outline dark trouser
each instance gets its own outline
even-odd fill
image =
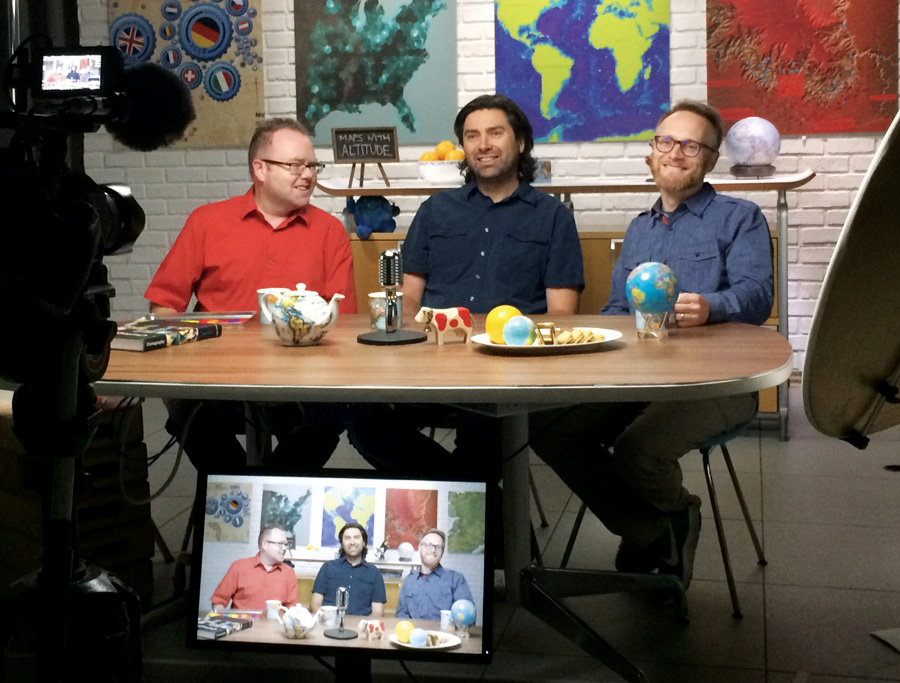
[[[672,514],[686,508],[689,493],[682,487],[682,474],[678,459],[714,438],[749,422],[757,412],[757,394],[688,401],[612,404],[587,404],[532,414],[530,418],[531,445],[538,456],[554,470],[610,531],[621,536],[632,549],[644,549],[667,529]]]
[[[246,432],[246,405],[257,432],[274,436],[278,442],[266,466],[288,471],[318,470],[325,464],[337,446],[343,426],[335,416],[333,405],[324,403],[246,403],[239,401],[202,401],[175,399],[166,401],[169,417],[166,423],[166,431],[181,441],[187,455],[198,471],[204,472],[213,469],[236,470],[246,467],[246,453],[235,435]]]

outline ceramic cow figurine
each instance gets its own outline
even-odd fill
[[[428,307],[422,307],[415,317],[416,322],[425,323],[424,332],[430,332],[434,329],[438,345],[443,345],[443,334],[449,330],[455,330],[463,335],[467,344],[472,338],[472,325],[470,312],[467,308],[459,307],[436,309]]]
[[[384,634],[384,622],[380,620],[368,620],[362,619],[359,624],[358,629],[367,639],[382,639]]]

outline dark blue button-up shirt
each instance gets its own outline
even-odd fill
[[[460,573],[439,565],[429,574],[423,574],[417,570],[412,571],[403,582],[399,595],[396,616],[404,618],[440,620],[440,610],[449,610],[455,601],[463,599],[474,602],[471,591],[464,576]]]
[[[625,282],[634,268],[644,262],[652,261],[666,263],[676,275],[678,291],[701,294],[709,303],[711,323],[733,321],[760,325],[770,317],[774,298],[772,243],[767,223],[758,206],[745,200],[718,194],[707,182],[699,192],[683,202],[671,213],[664,212],[660,200],[648,211],[642,213],[632,221],[625,235],[621,253],[613,272],[610,297],[601,314],[617,315],[633,313],[626,299]]]
[[[526,314],[547,312],[546,288],[584,287],[581,249],[572,213],[556,199],[522,182],[510,196],[497,203],[480,192],[474,181],[460,188],[435,194],[422,204],[413,221],[403,245],[403,266],[406,273],[420,274],[426,279],[421,305],[438,308],[464,306],[474,313],[487,313],[500,304],[513,305]]]
[[[344,587],[348,590],[348,603],[347,614],[367,616],[371,614],[372,603],[386,603],[386,591],[381,570],[363,560],[358,566],[351,565],[344,556],[324,563],[318,573],[313,586],[313,592],[324,595],[322,605],[335,606],[337,588]]]

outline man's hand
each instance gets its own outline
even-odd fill
[[[689,327],[705,325],[708,322],[710,313],[708,301],[701,295],[692,293],[680,293],[674,307],[676,324],[680,327]]]

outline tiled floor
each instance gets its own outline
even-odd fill
[[[690,624],[675,624],[669,610],[627,595],[575,599],[569,604],[656,683],[858,683],[862,681],[900,681],[900,653],[872,637],[870,631],[900,626],[900,473],[885,471],[885,465],[900,464],[900,429],[876,436],[865,452],[816,434],[804,420],[799,389],[791,391],[791,440],[780,443],[777,432],[767,427],[753,429],[729,446],[770,564],[759,568],[720,458],[713,456],[744,619],[734,621],[697,453],[683,459],[687,487],[704,499],[704,518],[693,583],[688,593]],[[407,664],[415,680],[564,681],[618,682],[622,679],[524,611],[499,602],[495,609],[496,653],[490,666]],[[246,681],[265,675],[266,680],[325,681],[334,679],[321,663],[309,657],[260,655],[246,656],[199,653],[184,648],[183,622],[177,621],[144,634],[143,651],[146,683],[189,683],[230,679]],[[558,564],[579,503],[545,465],[536,460],[532,467],[550,524],[542,529],[533,510],[536,531],[548,565]],[[172,486],[153,503],[153,517],[171,548],[179,547],[193,493],[194,477],[186,458]],[[576,568],[610,568],[617,541],[588,514],[569,566]],[[151,452],[165,442],[162,406],[150,401],[145,411],[147,442]],[[397,662],[374,662],[374,681],[413,681]],[[156,557],[156,601],[172,594],[172,567]],[[12,653],[6,665],[9,681],[27,681],[28,659]],[[329,464],[344,467],[366,466],[350,447],[344,444]],[[154,491],[168,477],[174,458],[165,456],[151,470]]]

